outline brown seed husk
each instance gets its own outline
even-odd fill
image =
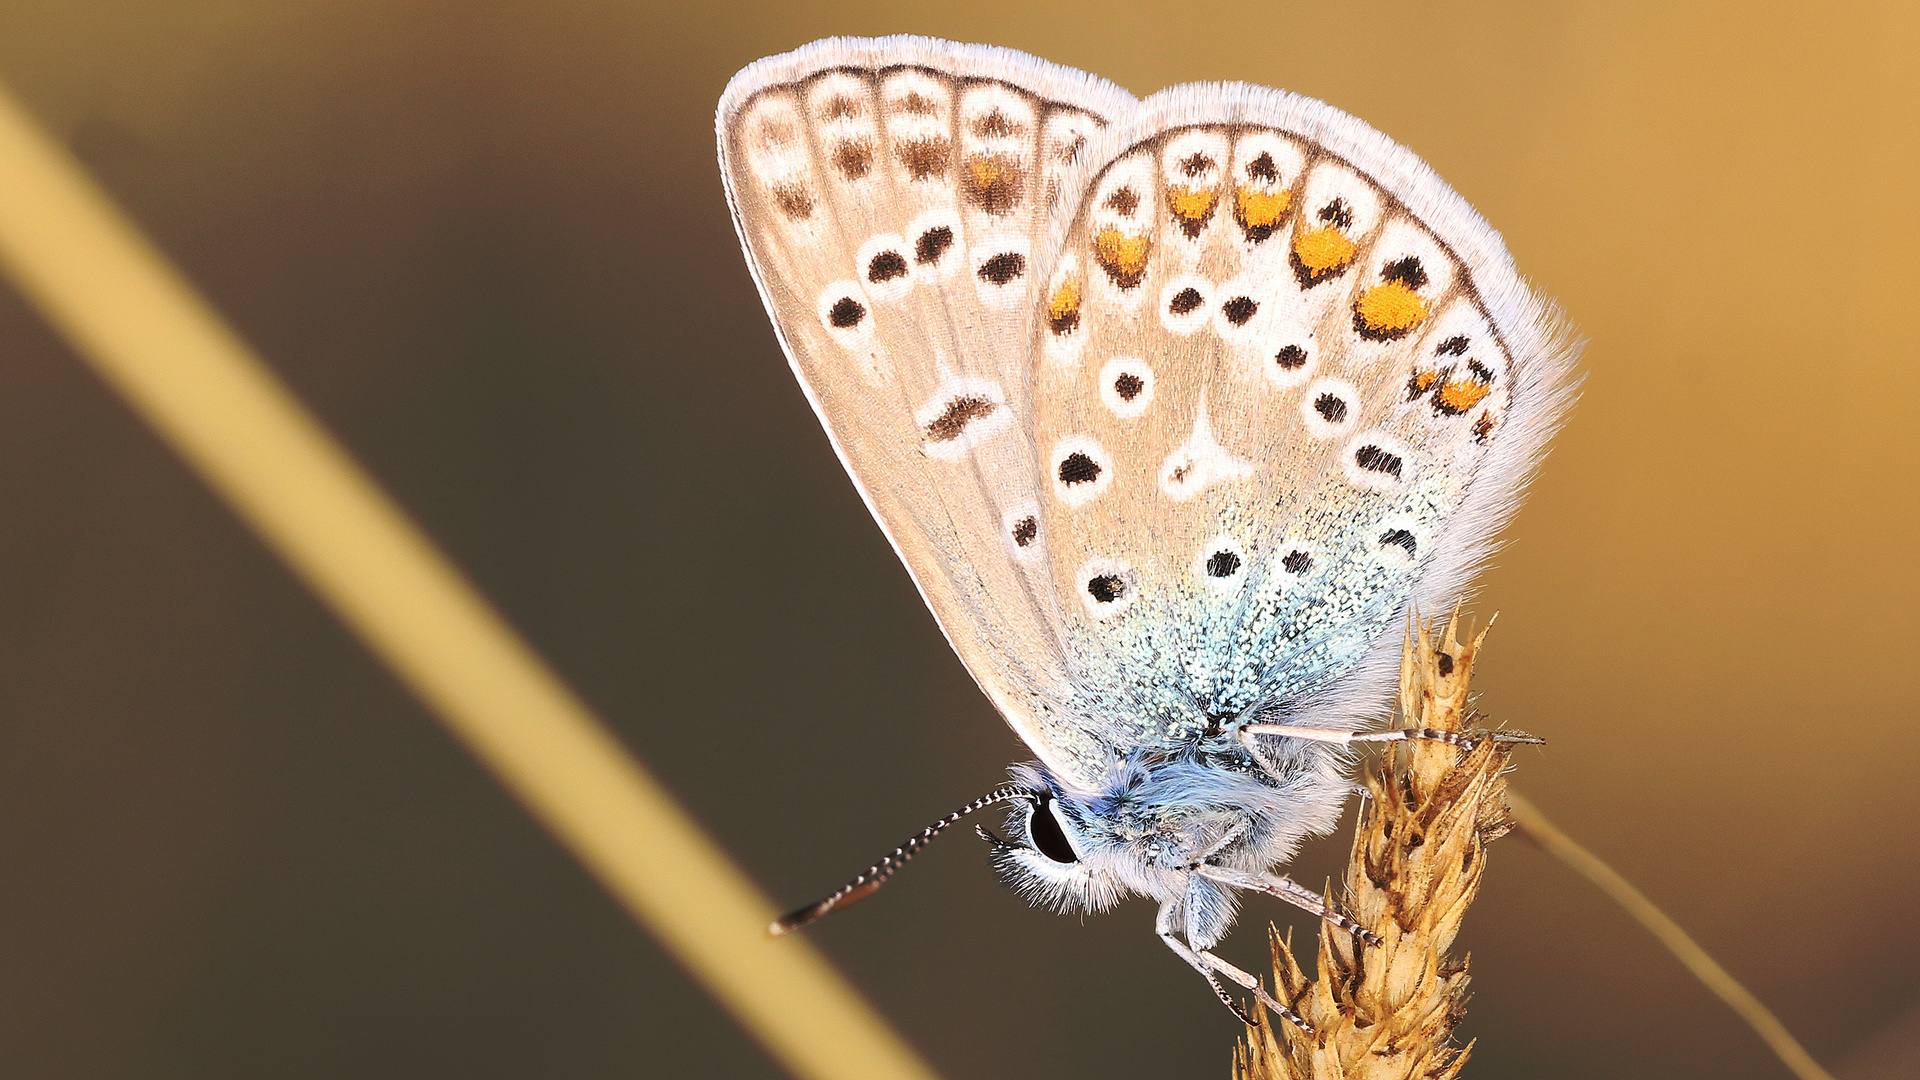
[[[1317,1030],[1313,1036],[1264,1014],[1235,1053],[1234,1080],[1452,1080],[1464,1065],[1472,1045],[1456,1046],[1451,1039],[1468,997],[1467,959],[1446,956],[1485,868],[1485,846],[1508,830],[1504,777],[1510,750],[1489,737],[1466,750],[1432,739],[1400,743],[1366,779],[1372,796],[1362,808],[1346,876],[1347,910],[1385,942],[1371,947],[1324,923],[1319,934],[1318,980],[1307,980],[1287,940],[1271,929],[1277,996],[1301,1013]],[[1457,614],[1436,637],[1437,623],[1412,626],[1403,652],[1399,705],[1406,727],[1466,731],[1469,679],[1485,630],[1463,645],[1456,638]]]

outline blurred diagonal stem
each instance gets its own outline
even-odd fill
[[[1781,1021],[1758,999],[1721,966],[1676,923],[1615,870],[1562,832],[1527,799],[1509,790],[1507,797],[1510,818],[1517,829],[1593,883],[1623,908],[1669,950],[1702,983],[1747,1022],[1800,1080],[1833,1080],[1832,1076],[1798,1043]]]
[[[776,912],[655,779],[620,744],[106,196],[0,86],[0,264],[52,325],[398,676],[780,1062],[807,1080],[931,1080],[933,1073],[804,938],[769,941],[762,930]]]

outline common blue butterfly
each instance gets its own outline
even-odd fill
[[[1573,351],[1553,311],[1521,281],[1498,234],[1411,153],[1356,119],[1314,99],[1245,84],[1188,84],[1139,100],[1105,80],[1009,50],[912,37],[825,40],[748,66],[726,88],[717,119],[722,176],[745,253],[784,350],[844,464],[964,664],[1038,760],[1012,768],[1012,782],[934,825],[834,894],[775,923],[790,930],[870,893],[932,836],[977,808],[1012,803],[1004,838],[985,830],[998,872],[1034,901],[1062,910],[1099,910],[1132,893],[1158,901],[1157,933],[1242,1017],[1221,975],[1297,1022],[1254,978],[1210,952],[1233,923],[1240,889],[1274,894],[1366,936],[1312,892],[1275,873],[1304,839],[1330,831],[1349,793],[1350,744],[1409,735],[1361,730],[1383,708],[1409,610],[1450,604],[1488,554],[1569,402]]]

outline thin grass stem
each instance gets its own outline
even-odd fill
[[[1567,836],[1528,800],[1511,790],[1507,796],[1512,822],[1525,835],[1597,886],[1662,943],[1696,978],[1746,1022],[1800,1080],[1834,1080],[1802,1046],[1771,1011],[1706,952],[1680,926],[1609,865]]]

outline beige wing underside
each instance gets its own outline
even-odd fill
[[[1564,402],[1566,358],[1543,307],[1516,280],[1497,236],[1407,152],[1329,107],[1269,90],[1207,87],[1156,95],[1136,122],[1063,220],[1057,257],[1037,306],[1034,439],[1045,470],[1042,521],[1074,678],[1070,712],[1111,718],[1116,743],[1171,749],[1249,710],[1302,710],[1320,727],[1351,723],[1376,700],[1381,664],[1411,603],[1445,603],[1463,587],[1513,503]]]
[[[1038,525],[1040,489],[1031,434],[1030,335],[1047,224],[1075,156],[1113,112],[1133,104],[1123,91],[1085,75],[1001,50],[893,38],[877,42],[830,42],[753,66],[736,78],[722,102],[719,120],[721,163],[737,227],[787,354],[842,459],[963,662],[1023,739],[1064,779],[1090,784],[1106,766],[1109,754],[1086,726],[1056,712],[1071,695],[1058,606]]]

